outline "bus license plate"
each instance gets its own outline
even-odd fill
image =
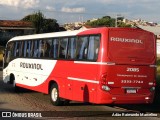
[[[136,89],[127,89],[127,91],[125,92],[133,94],[136,93]]]

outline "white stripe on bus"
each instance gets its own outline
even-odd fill
[[[115,65],[115,63],[109,62],[90,62],[78,61],[74,61],[74,63],[81,64],[90,64],[103,65]]]
[[[108,82],[108,84],[113,85],[115,83],[113,82]]]
[[[157,65],[148,65],[151,67],[155,67],[156,69]]]
[[[77,81],[86,82],[99,84],[99,81],[91,80],[78,78],[70,77],[66,77],[70,80],[74,80]]]

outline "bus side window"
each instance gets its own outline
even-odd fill
[[[53,53],[53,57],[55,60],[58,56],[59,43],[59,40],[57,39],[53,39],[53,41],[52,52],[50,53]]]
[[[66,57],[67,50],[68,38],[62,38],[60,41],[59,55],[59,58],[65,59]]]
[[[20,42],[18,40],[15,44],[14,55],[14,57],[19,57],[19,52]]]
[[[23,52],[23,57],[31,57],[31,43],[33,42],[29,41],[24,41],[23,45],[24,43]]]
[[[27,57],[32,57],[32,51],[33,45],[33,41],[28,41],[27,44]]]
[[[98,55],[99,43],[99,36],[90,36],[89,39],[89,44],[87,58],[89,60],[96,60]]]
[[[95,61],[96,60],[98,56],[100,44],[100,36],[95,36],[95,40],[94,38],[95,42],[94,47],[94,55],[95,53],[94,57]]]
[[[88,46],[88,37],[84,36],[86,37],[79,37],[78,41],[77,42],[77,50],[78,54],[77,59],[86,59],[87,58]]]
[[[5,60],[4,59],[5,63],[9,63],[12,58],[13,54],[14,47],[14,43],[13,42],[9,42],[11,43],[8,43],[7,47],[4,58]]]
[[[73,37],[69,39],[68,48],[67,58],[70,59],[74,59],[76,54],[76,39],[77,38]]]
[[[39,43],[39,50],[38,57],[39,57],[43,58],[45,55],[45,41],[44,40],[40,40]]]
[[[22,57],[23,55],[23,51],[24,47],[23,49],[24,43],[22,40],[20,43],[19,41],[19,57]]]
[[[39,50],[38,57],[44,58],[45,57],[46,47],[46,40],[40,40],[39,43]]]
[[[43,58],[43,57],[47,58],[46,57],[48,58],[50,55],[50,51],[51,47],[50,46],[52,45],[52,41],[50,40],[40,40],[39,43],[39,55],[38,56]]]
[[[34,42],[33,40],[33,45],[34,43],[32,51],[33,57],[38,57],[38,45],[39,45],[37,40],[35,40]]]
[[[26,53],[27,55],[25,56],[30,57],[31,57],[31,41],[27,41],[27,48]]]
[[[30,57],[31,53],[31,41],[24,41],[23,45],[24,43],[23,52],[23,57]]]
[[[24,47],[23,51],[24,49],[23,53],[24,57],[26,57],[27,49],[27,41],[24,41]]]
[[[50,51],[51,53],[52,40],[46,40],[45,49],[45,57],[47,58],[51,57]]]

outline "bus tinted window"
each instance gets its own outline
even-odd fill
[[[34,40],[36,41],[33,41],[32,46],[33,46],[32,49],[32,56],[34,57],[38,57],[39,48],[38,50],[39,46],[39,43],[38,45],[39,41],[38,40]]]
[[[39,52],[38,57],[45,58],[47,58],[51,56],[51,50],[52,44],[52,40],[41,40],[37,41],[39,42]]]
[[[79,38],[77,42],[77,50],[78,56],[77,54],[77,59],[88,60],[96,60],[98,55],[99,46],[100,42],[100,36],[96,35],[91,35],[93,36],[89,36],[79,37]]]
[[[96,35],[93,35],[89,36],[83,36],[76,39],[76,37],[71,37],[57,38],[43,39],[31,40],[21,41],[17,41],[13,42],[14,46],[13,44],[12,56],[17,57],[37,58],[41,58],[60,59],[75,59],[75,58],[79,60],[96,60],[97,58],[100,39],[100,36]]]
[[[56,59],[57,59],[58,55],[59,43],[58,39],[53,39],[53,44],[51,54],[53,53],[53,58]]]
[[[15,57],[19,57],[20,44],[20,42],[18,41],[16,42],[15,43],[14,56]]]
[[[5,62],[4,60],[5,63],[9,63],[9,62],[13,56],[14,48],[14,44],[15,43],[12,42],[8,43],[5,55]]]
[[[24,51],[23,55],[24,53],[24,57],[26,57],[27,49],[27,41],[24,41],[24,48],[23,53]]]
[[[27,41],[27,48],[26,53],[26,57],[31,57],[31,44],[32,42],[31,41]]]
[[[19,44],[20,45],[19,48],[19,57],[22,57],[23,55],[23,51],[24,47],[23,49],[24,44],[23,46],[24,42],[22,41],[20,41]]]
[[[45,43],[45,55],[43,55],[47,58],[50,57],[50,53],[52,44],[52,40],[46,40],[44,41]]]
[[[67,57],[69,59],[74,59],[76,54],[76,41],[75,37],[71,37],[73,38],[69,38],[68,48],[68,52]]]
[[[77,47],[78,57],[77,55],[78,59],[86,59],[87,57],[87,53],[88,49],[87,51],[88,45],[88,37],[84,36],[86,37],[79,37],[78,41],[77,39],[77,45],[78,43]]]
[[[23,53],[23,57],[30,57],[34,56],[34,42],[32,41],[25,41],[23,42],[24,46],[23,44],[23,51],[22,49]]]
[[[88,50],[87,59],[90,60],[96,60],[98,55],[99,45],[100,41],[100,37],[98,36],[90,36],[89,39],[89,43]]]
[[[60,43],[59,56],[59,58],[61,58],[65,59],[66,57],[67,50],[68,38],[61,38]]]
[[[39,57],[42,57],[40,58],[44,57],[45,53],[45,44],[43,40],[40,40],[39,43]]]

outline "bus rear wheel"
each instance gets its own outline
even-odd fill
[[[51,102],[53,105],[58,106],[63,105],[63,102],[59,96],[59,94],[58,85],[56,84],[52,84],[50,88],[50,98]]]

